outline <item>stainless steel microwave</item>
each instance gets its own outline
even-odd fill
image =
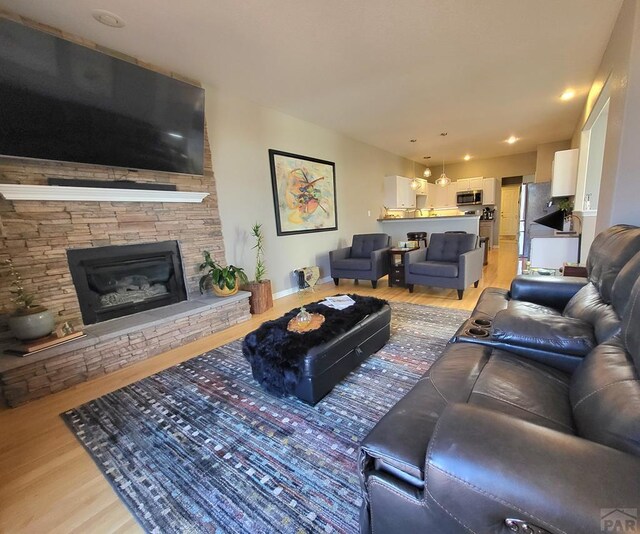
[[[463,191],[457,193],[457,206],[472,205],[482,205],[482,190],[475,190],[471,191]]]

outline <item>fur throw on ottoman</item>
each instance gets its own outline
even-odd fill
[[[316,302],[304,306],[309,313],[320,313],[325,317],[325,321],[318,329],[304,333],[288,332],[287,327],[290,320],[298,314],[299,308],[293,309],[280,318],[263,323],[258,329],[248,334],[244,339],[242,349],[244,355],[251,364],[254,378],[260,382],[269,392],[280,395],[286,395],[294,391],[301,375],[301,365],[306,354],[310,349],[329,341],[348,331],[367,316],[380,310],[387,302],[381,299],[350,294],[355,304],[343,310],[337,310]]]

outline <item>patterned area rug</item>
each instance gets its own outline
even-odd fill
[[[250,367],[241,354],[240,339],[62,414],[64,419],[145,530],[154,533],[191,532],[225,532],[244,533],[357,532],[361,500],[356,465],[358,444],[377,421],[411,388],[436,359],[458,326],[469,316],[467,312],[442,308],[392,303],[392,337],[384,348],[370,357],[313,408],[293,398],[276,398],[264,392],[252,378]]]

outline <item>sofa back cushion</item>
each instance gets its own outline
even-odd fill
[[[351,258],[370,258],[372,251],[388,247],[390,243],[390,238],[387,234],[381,233],[377,233],[373,234],[358,234],[353,236],[351,254]]]
[[[605,303],[611,303],[613,285],[619,272],[634,255],[640,251],[640,228],[629,225],[615,225],[597,235],[591,246],[587,261],[588,278],[596,287]]]
[[[631,301],[630,295],[636,282],[640,277],[640,251],[623,266],[616,278],[612,288],[612,305],[620,317],[624,316],[627,308]]]
[[[592,326],[596,340],[598,344],[607,340],[620,331],[621,321],[613,305],[604,302],[598,290],[593,283],[589,282],[574,295],[564,309],[563,316],[587,322]]]
[[[640,456],[640,382],[637,370],[630,355],[625,349],[619,334],[605,343],[598,346],[588,355],[572,376],[570,395],[573,411],[574,421],[579,435],[587,439],[627,452]]]
[[[477,238],[475,234],[440,233],[436,233],[431,236],[427,252],[427,261],[458,262],[460,255],[476,248],[476,244]]]

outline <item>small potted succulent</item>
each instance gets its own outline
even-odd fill
[[[242,268],[231,265],[223,267],[212,258],[209,251],[203,251],[204,261],[199,267],[200,271],[208,270],[200,279],[199,285],[201,293],[209,286],[212,288],[215,294],[222,297],[234,295],[238,291],[240,283],[248,283],[247,276]]]
[[[262,225],[256,222],[252,227],[251,234],[255,239],[255,244],[253,248],[256,252],[255,279],[243,285],[242,289],[246,290],[251,292],[250,303],[250,312],[253,314],[259,314],[264,312],[273,307],[273,300],[270,280],[266,278],[266,266],[264,260],[264,236],[262,230]]]
[[[15,268],[12,261],[9,259],[4,262],[9,271],[9,275],[12,279],[12,286],[11,293],[15,296],[10,300],[16,305],[16,309],[13,314],[9,316],[8,323],[10,329],[13,335],[19,340],[26,341],[40,338],[51,334],[55,327],[54,315],[46,308],[34,303],[34,296],[26,292],[23,284],[23,280],[20,274]]]

